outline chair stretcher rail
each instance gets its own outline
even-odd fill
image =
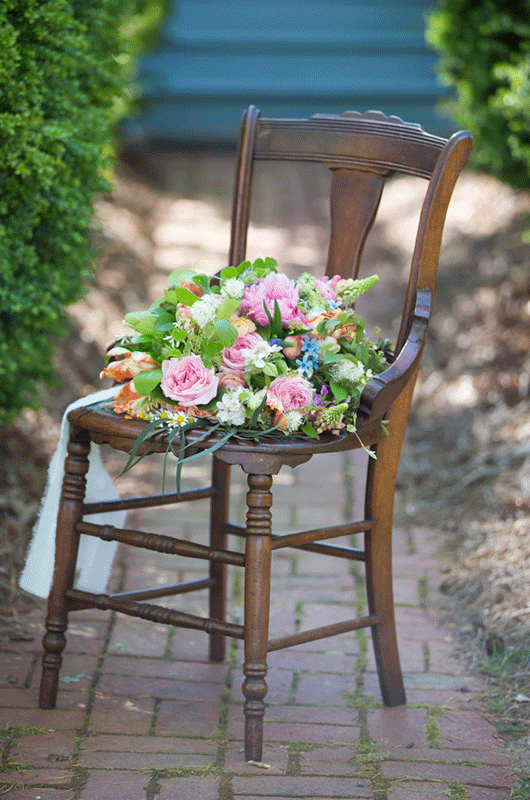
[[[77,524],[77,531],[82,534],[99,537],[105,541],[117,541],[132,546],[173,555],[179,555],[239,566],[244,566],[246,558],[243,554],[221,549],[214,549],[207,546],[178,539],[164,535],[148,533],[132,529],[120,529],[110,525],[104,526],[83,522]]]
[[[214,493],[213,487],[205,487],[186,491],[179,493],[175,492],[149,496],[142,496],[117,500],[85,503],[83,507],[83,514],[86,515],[139,508],[160,506],[212,497]]]
[[[295,549],[308,550],[306,551],[316,552],[325,555],[337,557],[355,561],[366,562],[366,554],[364,550],[349,547],[333,545],[317,542],[295,546]]]
[[[217,582],[212,578],[205,578],[199,580],[163,586],[149,589],[126,592],[109,595],[112,599],[124,599],[140,601],[162,597],[167,597],[212,587]],[[78,611],[93,607],[92,602],[88,605],[82,603],[78,601],[70,600],[72,606],[71,610]]]
[[[271,538],[273,550],[285,547],[299,547],[316,542],[322,539],[334,538],[370,531],[373,526],[372,521],[366,520],[348,524],[334,526],[296,533],[284,535],[280,535],[272,534]]]
[[[236,638],[243,639],[244,635],[243,626],[214,619],[200,617],[160,606],[136,602],[132,600],[118,600],[110,595],[96,594],[73,589],[66,593],[69,600],[89,608],[97,608],[101,610],[110,610],[115,611],[154,622],[178,627],[202,630],[208,633],[219,633]]]
[[[273,651],[291,646],[325,638],[366,627],[370,627],[377,624],[379,618],[375,615],[367,616],[305,631],[297,634],[272,640],[268,643],[268,652]]]
[[[284,535],[271,534],[271,545],[273,550],[285,547],[292,547],[302,549],[312,549],[314,543],[324,539],[333,538],[371,531],[374,523],[370,520],[363,520],[358,522]],[[336,549],[342,557],[348,557],[355,560],[364,560],[364,551],[351,548],[341,547],[335,548],[331,545],[322,545],[323,550],[317,552],[331,552],[331,548]],[[227,523],[224,527],[226,533],[242,537],[248,535],[244,526],[231,523]],[[321,547],[317,543],[314,547]]]

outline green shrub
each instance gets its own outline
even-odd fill
[[[91,259],[87,236],[94,194],[108,188],[105,172],[109,165],[109,111],[120,85],[117,61],[118,29],[115,0],[4,0],[0,13],[0,423],[5,423],[20,409],[35,402],[39,382],[52,379],[53,338],[64,331],[63,307],[80,297]]]
[[[530,1],[508,3],[503,0],[439,0],[437,8],[428,18],[427,39],[440,53],[439,72],[441,79],[456,90],[456,99],[450,103],[448,110],[458,123],[472,132],[476,138],[471,164],[518,188],[529,188],[530,182]]]
[[[36,404],[39,388],[53,379],[52,361],[54,340],[66,330],[64,307],[81,297],[93,255],[89,245],[89,231],[94,195],[110,188],[114,123],[124,111],[131,92],[134,56],[164,11],[164,0],[3,0],[0,8],[0,425],[12,419],[21,408]]]

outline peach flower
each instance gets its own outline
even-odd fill
[[[223,370],[218,373],[219,381],[219,388],[236,388],[237,386],[246,387],[247,384],[242,374],[233,370]]]
[[[131,351],[118,347],[110,349],[107,355],[112,356],[123,356],[123,358],[110,362],[100,373],[100,378],[107,376],[118,382],[129,380],[141,372],[153,369],[159,366],[148,354],[138,351]]]
[[[288,358],[291,359],[297,358],[301,353],[302,349],[302,344],[303,336],[295,336],[289,335],[284,338],[284,341],[289,344],[282,351],[283,355]]]
[[[235,315],[230,318],[230,322],[236,329],[239,337],[240,337],[248,333],[252,333],[256,331],[256,326],[252,320],[247,317],[243,316],[237,316]]]
[[[114,410],[117,414],[127,413],[129,416],[133,417],[137,416],[137,409],[136,405],[138,401],[144,399],[142,395],[138,394],[133,387],[133,381],[131,380],[123,385],[123,386],[115,396],[112,403]]]

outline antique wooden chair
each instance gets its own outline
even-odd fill
[[[46,623],[40,703],[44,709],[55,706],[68,612],[88,608],[110,609],[159,623],[203,630],[210,635],[210,659],[223,660],[226,635],[244,640],[245,759],[261,761],[268,652],[364,627],[371,628],[382,696],[388,707],[406,703],[396,639],[392,584],[391,539],[395,479],[408,413],[426,337],[445,215],[454,185],[472,147],[472,135],[464,130],[447,140],[425,133],[421,127],[377,112],[318,115],[308,119],[266,119],[252,106],[244,116],[240,136],[234,196],[229,264],[238,265],[245,257],[254,161],[263,160],[320,162],[332,171],[330,244],[326,274],[357,277],[364,241],[374,221],[385,180],[396,172],[427,179],[399,335],[388,368],[372,380],[364,389],[358,417],[360,439],[376,451],[376,460],[369,458],[364,520],[286,535],[274,535],[271,528],[272,478],[285,464],[294,467],[318,454],[360,447],[357,435],[323,435],[320,440],[283,437],[257,443],[233,440],[214,453],[212,485],[200,490],[115,501],[83,503],[90,442],[105,443],[119,450],[130,451],[144,424],[138,420],[128,420],[97,409],[71,411],[69,418],[71,428],[57,529],[56,564]],[[271,552],[286,546],[364,562],[368,603],[366,616],[269,641]],[[80,533],[160,552],[209,560],[209,577],[192,583],[122,594],[102,595],[72,588]],[[113,509],[127,509],[175,503],[196,498],[211,497],[210,547],[169,537],[90,523],[84,517]],[[210,617],[206,619],[142,601],[193,589],[209,588]],[[225,621],[226,564],[244,567],[244,625]],[[233,524],[228,519],[229,469],[238,463],[248,475],[246,527]],[[323,540],[364,532],[365,549],[333,545]],[[228,535],[245,536],[245,554],[227,549]],[[193,431],[187,436],[199,449],[206,446]],[[381,433],[381,419],[387,420],[388,436]],[[157,442],[156,451],[165,452],[164,439]]]

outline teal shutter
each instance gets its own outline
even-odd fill
[[[426,2],[419,0],[353,2],[349,0],[262,2],[240,0],[173,0],[157,51],[141,59],[139,80],[145,95],[145,110],[127,127],[131,134],[155,141],[221,143],[234,141],[243,109],[251,103],[257,105],[265,116],[303,117],[316,113],[337,113],[349,109],[363,111],[374,108],[420,123],[432,133],[445,133],[447,126],[434,109],[443,92],[434,75],[435,54],[428,49],[424,39]]]

